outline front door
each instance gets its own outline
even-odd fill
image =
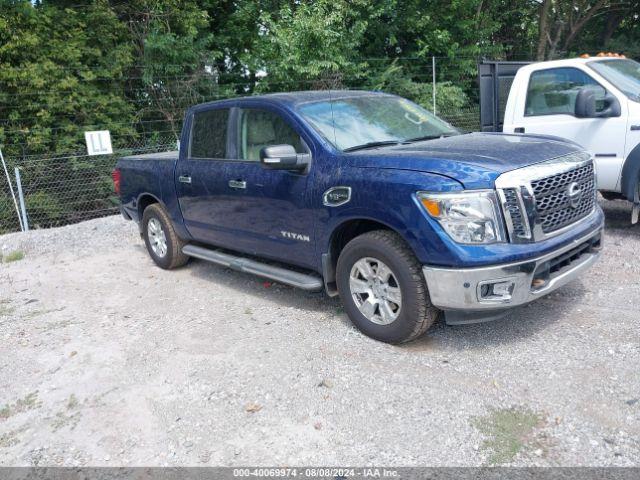
[[[270,145],[288,144],[294,146],[299,153],[310,152],[308,145],[290,120],[275,109],[256,108],[234,109],[228,115],[229,122],[226,157],[199,161],[191,158],[187,170],[191,171],[191,188],[198,192],[190,201],[190,206],[186,213],[181,201],[187,227],[196,239],[238,251],[309,267],[315,267],[315,247],[313,213],[311,206],[313,195],[308,187],[313,168],[305,172],[269,170],[262,167],[259,161],[260,149]],[[198,131],[198,119],[196,115],[192,123],[192,153]],[[193,178],[195,173],[202,178]]]
[[[519,106],[525,111],[519,123],[513,125],[515,130],[527,133],[553,135],[574,141],[582,146],[594,156],[598,178],[598,189],[615,190],[625,152],[625,138],[627,118],[624,99],[620,99],[623,110],[621,117],[597,118],[579,118],[574,115],[577,94],[583,88],[593,89],[602,109],[606,90],[586,72],[573,67],[562,67],[532,71],[524,104]]]

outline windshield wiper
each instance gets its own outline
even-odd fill
[[[343,152],[349,152],[364,149],[377,147],[381,146],[392,145],[396,145],[400,143],[400,141],[392,140],[387,140],[383,141],[376,141],[370,142],[363,144],[350,147],[343,149]]]
[[[404,144],[412,143],[420,141],[432,140],[437,139],[444,138],[455,135],[457,134],[452,132],[453,133],[449,133],[434,135],[429,135],[423,136],[407,139],[402,142]]]

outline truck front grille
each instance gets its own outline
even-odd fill
[[[588,214],[593,210],[595,203],[595,180],[593,163],[572,170],[531,182],[536,204],[537,214],[544,233],[549,234],[580,219]],[[578,200],[572,203],[569,190],[573,184],[578,196]]]
[[[596,183],[593,162],[587,152],[576,152],[552,160],[502,174],[495,182],[501,201],[507,229],[511,242],[517,243],[538,241],[558,233],[561,229],[570,225],[589,215],[596,207]]]
[[[504,189],[505,202],[504,207],[507,211],[511,219],[512,224],[511,235],[520,238],[528,238],[528,229],[526,228],[525,221],[516,189],[510,188],[508,189]]]

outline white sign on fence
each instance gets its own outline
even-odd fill
[[[100,155],[113,154],[109,130],[103,131],[91,131],[85,132],[85,140],[86,142],[88,155]]]

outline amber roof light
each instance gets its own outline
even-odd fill
[[[614,52],[600,52],[595,56],[598,57],[605,57],[622,58],[626,58],[626,56],[625,55]],[[581,58],[588,58],[588,54],[584,54],[579,57]]]

